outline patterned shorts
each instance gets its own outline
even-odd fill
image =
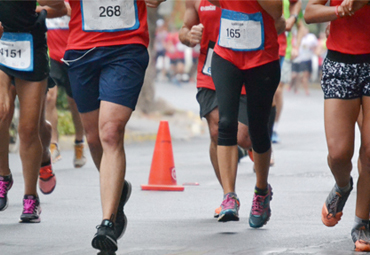
[[[363,96],[370,96],[370,63],[349,64],[333,61],[327,58],[326,58],[323,64],[323,72],[321,84],[325,99],[333,98],[342,99],[349,99],[360,98]]]

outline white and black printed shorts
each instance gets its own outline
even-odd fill
[[[370,63],[362,63],[350,64],[339,62],[333,61],[327,58],[326,58],[323,64],[323,71],[321,83],[321,86],[324,93],[324,98],[327,99],[333,98],[340,99],[349,99],[360,98],[363,96],[370,96]]]

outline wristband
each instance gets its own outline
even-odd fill
[[[341,18],[341,16],[340,16],[338,11],[339,5],[337,5],[335,9],[335,13],[338,18]]]

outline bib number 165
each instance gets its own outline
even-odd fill
[[[226,29],[227,33],[227,37],[232,38],[240,38],[240,29],[230,29],[228,28]]]

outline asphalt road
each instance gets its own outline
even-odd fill
[[[128,220],[128,229],[118,244],[119,248],[116,254],[180,255],[221,254],[250,254],[254,255],[293,254],[302,254],[343,255],[354,254],[350,233],[353,222],[356,192],[355,187],[347,202],[342,219],[338,225],[333,228],[327,228],[321,222],[321,208],[328,193],[334,185],[334,181],[326,162],[327,151],[326,147],[323,120],[323,99],[321,90],[313,90],[310,97],[300,94],[296,95],[286,91],[284,110],[279,128],[282,143],[273,145],[275,160],[275,166],[271,168],[269,180],[274,193],[271,203],[272,215],[267,225],[260,229],[251,229],[248,224],[248,217],[251,205],[255,178],[253,171],[253,164],[249,158],[244,158],[239,165],[237,183],[237,193],[241,201],[240,222],[220,223],[212,217],[214,210],[222,201],[222,191],[214,175],[208,156],[209,139],[206,133],[187,139],[173,139],[172,144],[178,184],[198,182],[198,186],[186,185],[184,192],[141,191],[140,184],[147,184],[154,147],[154,140],[127,144],[127,178],[133,185],[132,195],[125,209]],[[101,220],[98,173],[88,154],[88,162],[82,169],[74,169],[72,164],[73,152],[65,149],[62,153],[63,159],[53,166],[57,177],[57,186],[54,192],[47,196],[40,194],[42,209],[41,224],[19,224],[18,220],[22,210],[23,182],[19,154],[10,154],[10,162],[15,182],[9,193],[10,204],[6,211],[0,212],[0,255],[30,254],[41,255],[67,254],[72,255],[98,254],[89,244],[96,231],[95,227]],[[174,103],[180,108],[197,112],[196,102],[189,99],[195,96],[195,89],[189,85],[177,87],[162,83],[157,89],[161,96]],[[358,133],[357,135],[353,177],[357,181]],[[174,123],[170,123],[170,129],[175,133],[181,128]],[[181,93],[183,97],[173,98],[173,93]]]

